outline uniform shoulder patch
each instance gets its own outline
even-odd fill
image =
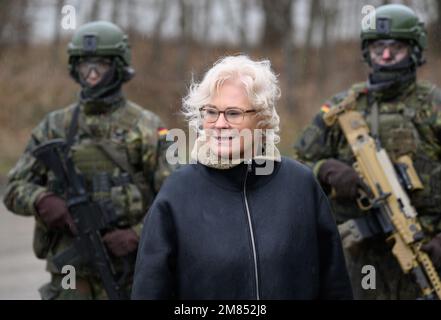
[[[321,113],[325,114],[328,113],[331,108],[329,104],[323,104],[320,109]]]
[[[168,131],[168,129],[163,127],[159,127],[157,133],[158,131],[158,135],[161,137],[167,135]]]

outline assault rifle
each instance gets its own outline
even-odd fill
[[[32,152],[35,158],[43,164],[48,170],[52,171],[56,178],[61,184],[65,192],[68,210],[72,217],[78,231],[73,242],[72,246],[54,256],[52,261],[59,271],[67,264],[82,265],[87,265],[98,273],[109,299],[128,299],[128,295],[122,287],[128,272],[128,261],[123,258],[124,272],[119,279],[102,238],[102,234],[112,228],[116,222],[116,216],[109,201],[93,201],[86,191],[85,182],[83,178],[75,169],[73,162],[68,153],[66,141],[59,139],[53,139],[36,147]]]
[[[421,290],[424,299],[441,299],[441,283],[440,278],[429,257],[425,252],[421,251],[421,246],[426,237],[418,220],[417,213],[410,201],[407,191],[422,189],[423,186],[415,170],[411,157],[407,154],[392,161],[385,149],[381,145],[379,140],[372,138],[368,125],[360,112],[356,111],[354,107],[358,94],[352,91],[342,102],[328,111],[324,116],[324,120],[327,126],[332,126],[337,122],[342,130],[355,158],[354,168],[368,188],[370,192],[359,190],[358,206],[365,211],[369,211],[369,220],[379,226],[382,233],[387,235],[387,241],[393,243],[392,252],[396,258],[403,272],[412,274]],[[369,223],[361,219],[352,219],[339,226],[345,248],[363,240],[369,232]]]

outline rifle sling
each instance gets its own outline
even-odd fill
[[[70,124],[68,130],[66,141],[66,155],[73,144],[74,140],[74,139],[78,131],[78,126],[80,110],[80,104],[78,103],[74,108]]]
[[[379,137],[379,115],[378,104],[376,100],[372,105],[371,108],[371,132],[372,136],[376,141]]]

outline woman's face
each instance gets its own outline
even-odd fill
[[[210,148],[215,154],[224,158],[231,158],[233,154],[243,156],[245,148],[249,148],[252,144],[252,140],[244,138],[247,134],[244,130],[249,130],[250,136],[252,137],[254,129],[257,129],[258,120],[256,116],[256,111],[250,103],[243,84],[237,81],[225,81],[215,95],[211,98],[209,103],[203,109],[203,128],[207,134],[209,140]]]

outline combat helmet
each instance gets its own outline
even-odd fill
[[[367,47],[370,41],[381,39],[395,39],[408,42],[412,46],[411,58],[417,67],[424,63],[423,52],[427,45],[427,34],[423,22],[421,22],[413,10],[404,5],[398,4],[389,4],[378,7],[374,12],[375,16],[375,27],[370,26],[361,29],[361,43],[364,60],[370,64],[370,59]]]
[[[116,25],[110,22],[104,21],[96,21],[85,24],[76,30],[71,41],[68,45],[67,51],[69,56],[69,69],[71,73],[75,73],[75,63],[79,58],[91,56],[108,57],[116,57],[117,59],[119,68],[124,69],[125,73],[129,73],[133,73],[130,67],[131,61],[131,53],[127,35]],[[131,78],[126,74],[124,78]],[[73,74],[75,79],[78,75]]]

